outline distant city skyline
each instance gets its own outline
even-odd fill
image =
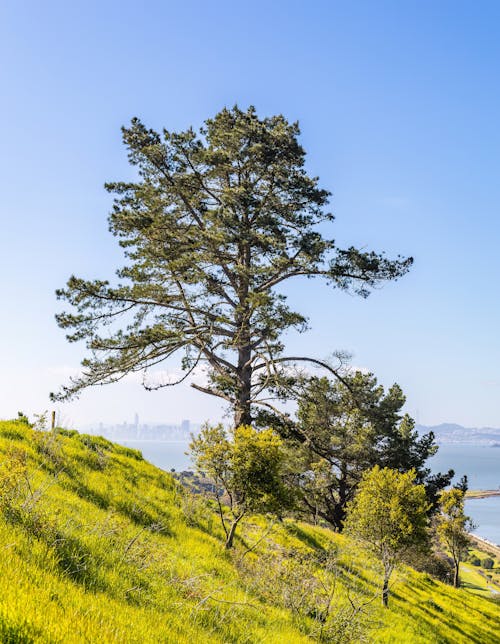
[[[98,420],[88,424],[89,426],[94,425],[124,425],[133,427],[143,425],[167,425],[183,427],[191,423],[190,419],[183,418],[177,421],[170,419],[157,420],[147,419],[145,420],[141,418],[137,412],[135,412],[132,421],[126,418],[121,422],[117,420],[111,423],[106,423],[102,421]]]
[[[93,434],[97,434],[116,441],[131,440],[181,440],[186,441],[190,439],[192,433],[197,433],[200,428],[200,423],[193,423],[188,419],[183,419],[179,422],[140,422],[137,412],[132,423],[125,421],[118,423],[107,424],[102,422],[93,423],[82,427],[81,429]]]
[[[47,396],[77,372],[86,349],[78,344],[68,344],[53,318],[63,307],[54,294],[72,274],[91,279],[111,279],[123,262],[122,250],[108,231],[107,218],[112,202],[102,183],[133,179],[119,128],[138,115],[148,127],[176,131],[199,126],[224,106],[254,104],[260,116],[282,113],[300,123],[309,173],[320,176],[320,185],[333,193],[331,208],[337,219],[325,232],[343,247],[354,246],[416,258],[409,275],[361,300],[310,280],[299,281],[286,291],[291,306],[310,318],[309,331],[284,337],[287,349],[323,359],[337,349],[353,353],[353,364],[373,372],[386,387],[397,381],[407,396],[406,410],[424,425],[452,422],[470,426],[500,426],[500,315],[498,246],[500,237],[500,85],[498,81],[500,3],[486,0],[480,3],[431,2],[335,3],[320,0],[311,7],[302,3],[274,2],[165,3],[153,0],[141,11],[136,2],[41,3],[4,1],[0,7],[1,88],[0,115],[2,198],[0,209],[3,234],[0,243],[0,356],[0,418],[10,418],[20,410],[30,415],[54,408],[67,426],[81,427],[97,420],[110,424],[118,418],[191,418],[193,423],[224,418],[224,405],[185,384],[151,393],[141,389],[139,373],[120,383],[85,391],[79,400],[53,407]],[[161,368],[178,375],[180,365],[175,359]]]

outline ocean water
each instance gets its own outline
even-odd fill
[[[486,446],[464,445],[441,445],[436,455],[429,461],[429,465],[434,472],[455,469],[457,481],[463,474],[468,475],[469,489],[500,489],[500,448]],[[500,496],[481,499],[468,499],[465,504],[465,511],[477,526],[474,532],[482,537],[500,545]]]
[[[440,446],[436,455],[429,460],[429,466],[434,472],[454,469],[457,481],[462,475],[467,474],[470,489],[500,489],[500,448],[486,446],[464,445],[450,445],[446,444]]]
[[[460,445],[441,445],[437,454],[429,460],[429,466],[433,472],[455,469],[457,481],[464,473],[468,476],[470,489],[496,489],[500,487],[500,448],[482,446]],[[192,468],[192,464],[188,455],[188,443],[183,441],[154,441],[126,440],[121,444],[141,450],[146,460],[169,472],[172,468],[178,471]],[[471,499],[466,501],[465,508],[467,513],[473,520],[477,527],[475,531],[478,535],[500,545],[500,497],[491,497],[483,499]]]
[[[194,468],[188,454],[188,441],[164,441],[124,440],[119,442],[125,446],[141,451],[145,459],[160,468],[169,471],[173,469],[177,471]]]
[[[482,537],[500,546],[500,496],[481,499],[470,499],[466,501],[465,506],[466,514],[471,517],[477,527],[473,532]]]

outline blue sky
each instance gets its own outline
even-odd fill
[[[17,2],[6,0],[0,4],[0,174],[1,180],[0,297],[0,418],[14,415],[19,408],[34,414],[50,407],[47,394],[65,380],[84,355],[83,347],[68,345],[53,319],[60,306],[53,293],[71,275],[106,278],[121,264],[120,253],[106,226],[111,199],[102,188],[105,181],[132,177],[120,137],[120,126],[137,114],[149,127],[175,129],[197,126],[225,105],[255,105],[262,116],[280,112],[300,121],[310,169],[333,194],[331,206],[337,217],[332,232],[338,242],[415,256],[415,265],[409,276],[374,293],[367,301],[330,291],[323,284],[298,282],[289,291],[291,301],[310,316],[311,331],[286,339],[290,348],[322,358],[338,348],[354,353],[353,363],[374,371],[386,386],[397,380],[408,395],[407,410],[425,424],[453,421],[471,425],[500,425],[500,300],[498,296],[500,219],[500,40],[498,36],[500,5],[496,2],[225,2]],[[94,420],[121,421],[138,412],[142,420],[205,419],[219,415],[219,405],[188,387],[148,394],[133,382],[86,391],[79,401],[57,408],[65,422],[79,426]]]

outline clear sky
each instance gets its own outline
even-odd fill
[[[397,380],[408,395],[407,409],[422,423],[457,422],[467,425],[500,425],[500,336],[499,260],[500,218],[500,3],[487,1],[301,2],[153,1],[47,2],[3,0],[0,6],[0,297],[0,417],[11,417],[21,409],[31,414],[51,408],[47,396],[77,368],[85,348],[67,344],[53,317],[61,307],[53,295],[71,273],[90,278],[109,278],[122,261],[118,247],[106,228],[111,197],[102,189],[105,181],[131,177],[119,127],[138,115],[149,127],[175,129],[197,126],[224,106],[254,104],[261,116],[280,112],[300,121],[309,167],[333,193],[332,208],[338,218],[331,232],[338,242],[415,256],[415,266],[407,277],[374,293],[367,301],[331,291],[321,283],[299,282],[290,290],[290,300],[310,316],[311,331],[287,338],[289,348],[321,358],[338,348],[354,353],[354,364],[372,370],[386,386]],[[57,407],[66,424],[131,420],[136,410],[142,420],[202,420],[219,414],[218,404],[186,387],[146,394],[134,381],[85,392],[79,401]]]

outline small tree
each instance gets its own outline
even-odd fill
[[[453,584],[457,589],[460,585],[459,574],[460,563],[464,558],[467,553],[467,548],[471,545],[471,540],[468,533],[476,527],[470,518],[464,514],[464,500],[465,494],[463,490],[458,488],[454,488],[442,492],[440,496],[440,512],[436,519],[436,527],[438,536],[449,552],[453,560],[454,570]]]
[[[493,569],[494,565],[494,561],[492,558],[488,557],[487,557],[481,560],[481,566],[485,569],[489,570]]]
[[[225,548],[229,549],[233,546],[234,538],[238,524],[248,512],[270,512],[280,514],[291,502],[291,495],[284,481],[286,462],[286,454],[281,439],[270,429],[259,432],[248,426],[242,426],[234,430],[232,438],[228,436],[222,425],[213,427],[205,426],[198,437],[193,437],[190,448],[198,470],[206,475],[212,482],[222,526],[226,536]],[[226,503],[229,511],[229,518],[225,507]]]
[[[427,526],[428,522],[427,513],[429,507],[424,486],[415,484],[415,472],[400,473],[392,469],[376,466],[364,475],[355,498],[348,506],[348,513],[345,525],[346,531],[370,551],[381,561],[384,570],[382,593],[382,604],[387,607],[388,603],[390,577],[396,565],[404,559],[406,554],[425,546],[428,541]]]

